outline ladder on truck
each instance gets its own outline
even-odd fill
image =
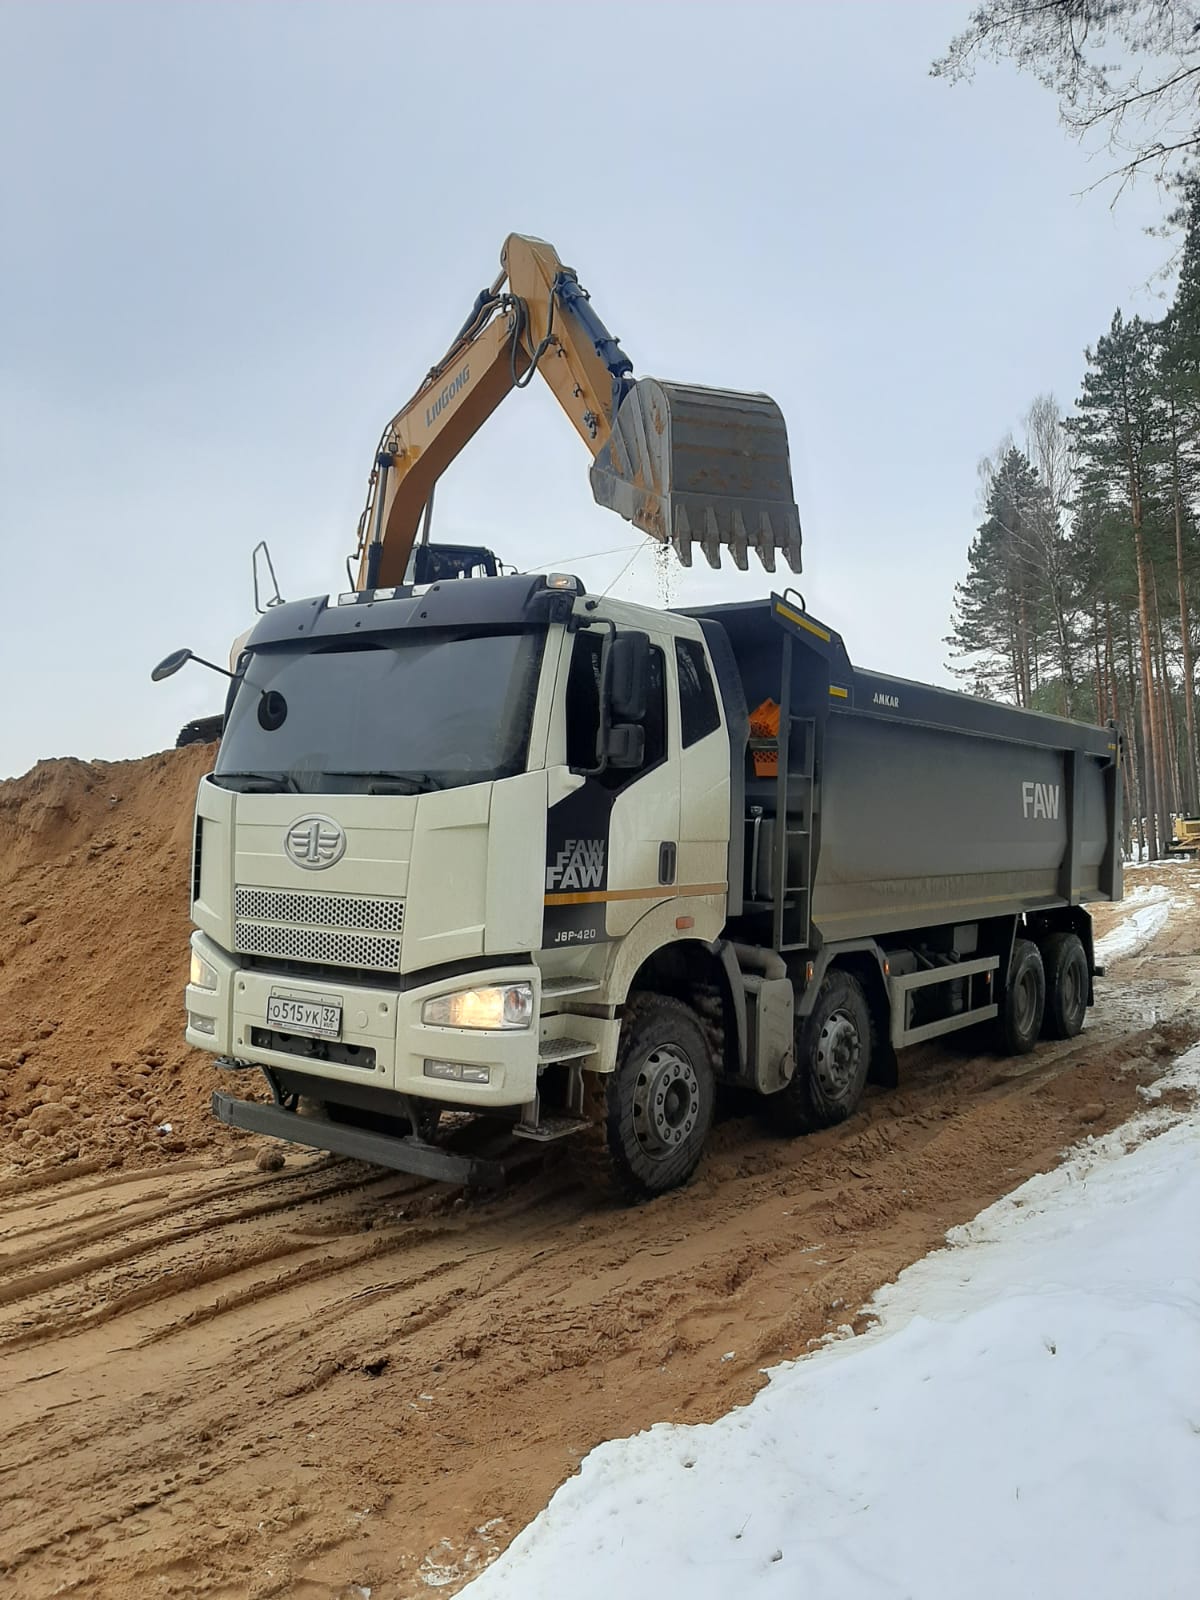
[[[753,806],[748,820],[752,827],[749,857],[752,865],[748,909],[770,918],[772,947],[781,953],[813,948],[812,910],[813,880],[818,845],[817,834],[819,803],[816,770],[819,723],[806,692],[800,715],[792,712],[795,622],[828,643],[831,635],[803,618],[804,602],[798,595],[794,611],[776,596],[772,600],[784,623],[780,660],[778,719],[770,737],[750,737],[749,752],[774,755],[775,810],[765,864],[760,855],[759,842],[766,819],[761,808]]]
[[[815,776],[816,720],[791,714],[788,708],[788,681],[785,677],[777,742],[776,809],[771,866],[772,944],[779,951],[808,948],[811,941],[811,910]]]

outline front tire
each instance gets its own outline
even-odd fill
[[[671,997],[645,992],[632,995],[624,1010],[615,1072],[596,1083],[601,1099],[593,1141],[602,1145],[604,1187],[613,1188],[627,1199],[646,1199],[680,1186],[691,1177],[700,1159],[713,1117],[715,1086],[709,1045],[697,1014],[688,1005]]]
[[[860,982],[848,973],[834,969],[823,980],[812,1013],[797,1024],[795,1075],[786,1087],[763,1100],[763,1111],[768,1120],[784,1134],[798,1135],[834,1126],[848,1119],[858,1107],[870,1070],[872,1047],[872,1024],[869,1006]]]
[[[1023,1055],[1033,1050],[1041,1032],[1046,1002],[1046,977],[1041,954],[1034,943],[1019,938],[1015,942],[998,1023],[998,1040],[1001,1051],[1008,1055]]]
[[[1052,1039],[1068,1039],[1077,1036],[1083,1030],[1088,1002],[1089,976],[1087,958],[1082,942],[1075,933],[1060,932],[1050,936],[1042,946],[1046,993],[1042,1035]]]

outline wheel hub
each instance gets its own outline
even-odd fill
[[[637,1075],[633,1099],[633,1128],[639,1144],[651,1159],[661,1160],[685,1143],[696,1127],[700,1106],[699,1081],[691,1061],[678,1045],[667,1044],[656,1048],[648,1054]]]
[[[844,1012],[836,1011],[827,1019],[818,1038],[815,1056],[815,1072],[823,1090],[832,1095],[840,1095],[854,1079],[861,1056],[861,1042],[858,1029],[852,1018]]]

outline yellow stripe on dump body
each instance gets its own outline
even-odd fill
[[[844,699],[848,698],[848,690],[843,687],[831,685],[829,689],[830,696]]]
[[[830,633],[785,605],[781,604],[776,607],[778,612],[792,622],[808,631],[826,643],[832,642]]]

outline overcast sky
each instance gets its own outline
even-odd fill
[[[220,658],[252,618],[250,549],[268,538],[287,598],[340,589],[379,429],[445,348],[513,229],[547,237],[574,268],[641,374],[772,393],[788,420],[809,608],[843,632],[853,660],[901,675],[946,681],[943,637],[978,511],[976,464],[1044,389],[1074,400],[1084,356],[1117,307],[1162,314],[1152,276],[1167,250],[1143,231],[1160,209],[1149,186],[1110,211],[1105,195],[1079,193],[1103,173],[1058,127],[1052,96],[1005,67],[954,88],[928,78],[928,64],[966,19],[967,3],[615,6],[18,4],[0,2],[0,551],[6,610],[0,637],[0,776],[52,755],[119,758],[169,746],[185,719],[220,709],[218,681],[197,668],[152,687],[148,668],[179,644]],[[597,591],[619,574],[641,537],[590,499],[587,450],[538,384],[511,397],[439,486],[437,533],[490,545],[515,565],[570,567]],[[672,577],[672,604],[767,594],[766,573],[713,572],[701,565]],[[655,565],[648,543],[612,593],[654,603]]]

